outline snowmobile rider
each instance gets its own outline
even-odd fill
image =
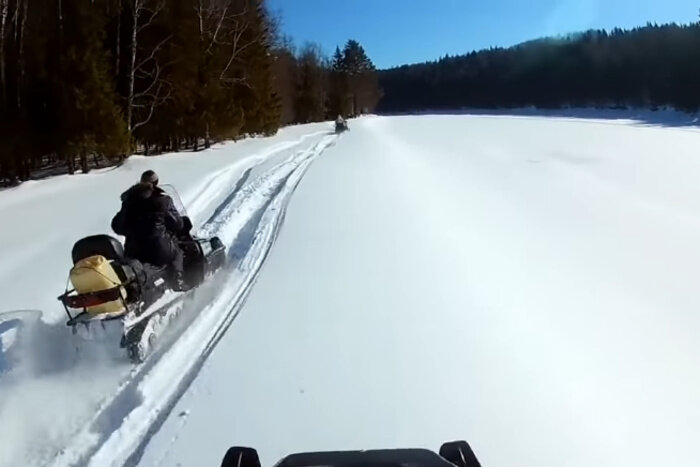
[[[335,126],[336,132],[347,130],[347,124],[342,115],[338,115],[336,120],[335,122]]]
[[[140,182],[131,187],[121,195],[122,207],[113,219],[111,225],[114,232],[125,237],[125,251],[127,256],[158,267],[167,266],[171,274],[172,286],[175,290],[184,290],[186,286],[184,280],[183,251],[179,248],[177,238],[185,227],[185,222],[177,210],[172,200],[158,184],[159,180],[157,174],[151,169],[142,174]]]

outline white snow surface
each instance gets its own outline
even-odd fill
[[[0,254],[0,313],[0,337],[10,322],[9,345],[20,348],[20,363],[0,361],[0,465],[92,465],[218,466],[229,445],[256,446],[266,466],[289,453],[310,450],[410,447],[438,448],[443,441],[467,438],[484,466],[698,466],[700,430],[699,314],[700,234],[700,132],[684,127],[625,120],[484,115],[363,117],[350,122],[351,131],[339,137],[329,134],[329,123],[291,127],[275,136],[219,146],[205,153],[131,158],[123,167],[86,175],[49,179],[0,192]],[[203,287],[182,312],[187,318],[144,364],[133,368],[102,341],[84,342],[77,358],[56,297],[65,285],[73,241],[87,234],[107,232],[121,192],[147,167],[178,188],[200,234],[221,236],[234,264]],[[26,328],[12,327],[19,316]]]
[[[415,446],[437,449],[443,440],[468,439],[484,466],[700,466],[700,381],[699,362],[700,298],[697,282],[700,275],[700,134],[689,130],[643,126],[635,123],[568,119],[450,116],[369,118],[351,122],[351,130],[310,167],[290,203],[285,226],[241,314],[146,449],[140,465],[216,466],[229,445],[255,446],[266,465],[297,451]]]
[[[200,225],[210,213],[211,208],[228,195],[235,182],[249,168],[306,144],[309,138],[328,133],[328,124],[286,128],[273,139],[255,138],[216,146],[205,154],[188,152],[156,157],[133,156],[121,168],[97,170],[86,175],[62,176],[44,180],[27,182],[14,189],[0,191],[0,215],[3,220],[0,247],[0,296],[2,300],[2,310],[31,309],[44,310],[46,320],[63,320],[63,312],[56,304],[56,293],[40,293],[44,290],[60,290],[66,286],[66,267],[70,265],[70,248],[77,238],[90,234],[111,233],[110,220],[120,206],[119,195],[147,169],[154,169],[158,173],[162,182],[172,184],[178,189],[195,225]]]
[[[219,146],[205,153],[130,159],[124,167],[76,177],[59,177],[0,192],[0,213],[11,228],[2,232],[2,246],[13,261],[3,262],[0,271],[2,306],[0,317],[0,330],[5,351],[5,334],[10,334],[11,356],[0,360],[0,465],[118,465],[135,462],[131,460],[157,419],[180,394],[196,368],[233,318],[266,256],[283,213],[280,204],[291,195],[294,180],[302,175],[308,164],[336,139],[328,123],[287,128],[272,138],[248,140]],[[195,224],[203,235],[219,235],[228,247],[230,268],[196,291],[193,301],[184,306],[179,324],[190,324],[177,341],[166,333],[156,352],[142,365],[132,368],[118,348],[119,328],[109,324],[103,332],[93,326],[88,341],[71,335],[64,323],[67,318],[55,297],[63,290],[70,265],[70,250],[74,241],[88,234],[109,232],[109,221],[119,207],[119,195],[147,168],[155,168],[163,182],[167,181],[179,188]],[[37,230],[51,229],[53,242],[44,242]],[[18,317],[25,325],[20,329],[16,324]]]

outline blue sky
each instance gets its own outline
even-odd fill
[[[686,23],[698,20],[699,0],[268,0],[269,9],[282,15],[283,31],[292,36],[297,44],[312,41],[319,43],[327,54],[350,38],[358,39],[379,68],[434,59],[446,54],[459,54],[492,46],[507,46],[546,35],[553,35],[593,28],[631,27],[644,24],[648,21],[661,23],[670,22]]]

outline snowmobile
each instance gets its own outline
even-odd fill
[[[438,454],[426,449],[397,449],[354,451],[317,452],[293,454],[284,458],[277,463],[275,467],[312,467],[316,466],[339,467],[357,467],[366,466],[399,467],[403,466],[422,467],[481,467],[477,458],[469,444],[465,441],[445,442],[441,447]],[[232,447],[227,452],[220,467],[262,467],[256,449],[243,447]]]
[[[346,120],[341,118],[340,118],[336,120],[335,125],[335,130],[336,134],[339,134],[349,130],[348,124]]]
[[[79,326],[89,327],[90,323],[120,320],[124,326],[120,347],[125,348],[130,359],[136,363],[143,361],[154,342],[153,324],[169,312],[171,305],[191,292],[224,265],[226,258],[225,248],[218,236],[207,239],[197,238],[191,234],[192,224],[177,194],[172,187],[164,184],[163,189],[171,196],[183,219],[185,227],[178,237],[179,246],[183,252],[185,289],[178,291],[179,297],[159,307],[154,305],[169,291],[175,291],[173,274],[165,267],[158,267],[126,256],[121,241],[109,235],[94,235],[77,240],[72,249],[73,266],[69,274],[69,286],[58,298],[64,307],[68,318],[67,324],[76,333]]]

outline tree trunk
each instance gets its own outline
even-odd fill
[[[116,31],[115,60],[115,72],[116,80],[120,89],[122,89],[120,85],[120,67],[121,45],[121,27],[122,5],[122,0],[118,0],[117,7],[117,27]]]
[[[62,41],[63,33],[63,25],[62,4],[62,0],[58,0],[58,9],[59,29],[59,41]]]
[[[17,95],[17,108],[20,112],[22,108],[22,87],[25,70],[24,44],[25,40],[25,31],[29,0],[23,0],[22,6],[22,10],[19,33],[19,47],[18,64]]]
[[[68,155],[67,154],[66,159],[68,167],[68,173],[72,176],[75,172],[75,166],[74,157],[72,153]]]
[[[89,170],[87,154],[85,146],[82,146],[81,149],[80,156],[80,160],[83,174],[85,174],[89,173]]]
[[[26,159],[22,159],[19,163],[20,171],[20,178],[22,181],[26,181],[30,179],[31,174],[31,170],[30,161]]]
[[[204,145],[205,149],[209,149],[210,147],[210,129],[208,121],[206,124],[205,135]]]
[[[6,86],[5,55],[5,40],[8,11],[9,5],[8,7],[9,0],[0,0],[0,104],[4,105],[7,98]]]
[[[137,38],[139,18],[142,6],[142,0],[133,0],[132,23],[131,49],[129,75],[127,107],[127,121],[128,131],[132,132],[133,120],[134,88],[135,81],[137,50]]]

